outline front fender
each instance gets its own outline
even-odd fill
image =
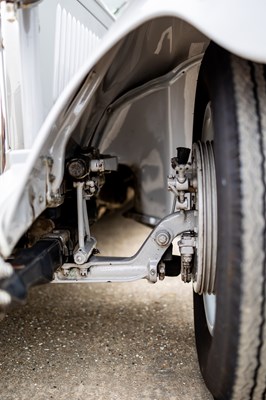
[[[162,1],[148,0],[135,0],[129,5],[127,9],[122,15],[120,19],[119,32],[120,37],[126,34],[148,20],[165,16],[170,16],[179,18],[189,23],[209,38],[229,51],[241,57],[257,62],[266,63],[266,26],[265,22],[266,10],[266,2],[262,0],[251,2],[247,0],[225,0],[221,1],[207,0],[192,0],[188,1],[180,0],[166,0]],[[111,40],[111,32],[108,39]]]

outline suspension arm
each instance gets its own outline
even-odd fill
[[[91,256],[88,261],[82,265],[78,265],[74,263],[66,263],[54,273],[54,282],[115,282],[132,281],[145,278],[151,282],[156,282],[158,273],[158,265],[163,255],[176,236],[186,231],[194,232],[197,225],[197,217],[194,211],[180,211],[166,217],[155,227],[137,253],[131,257],[109,257]]]

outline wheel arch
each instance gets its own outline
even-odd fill
[[[237,0],[233,2],[226,0],[219,3],[208,0],[201,1],[197,0],[192,0],[188,3],[181,0],[166,0],[163,2],[155,2],[152,0],[135,0],[130,4],[126,10],[119,18],[119,26],[118,31],[114,25],[114,37],[118,34],[121,38],[144,23],[153,19],[164,17],[173,17],[185,21],[203,34],[208,38],[227,50],[243,58],[262,63],[266,63],[266,46],[264,38],[266,33],[264,18],[266,10],[266,3],[262,0],[258,0],[255,7],[248,1]],[[109,40],[112,40],[112,34],[109,34]]]
[[[143,77],[141,70],[137,81],[127,79],[128,87],[123,87],[124,93],[110,93],[105,97],[110,104],[127,91],[150,80],[162,75],[189,59],[192,41],[195,36],[201,38],[198,43],[203,43],[203,53],[210,39],[211,39],[235,53],[255,61],[266,61],[266,44],[263,39],[265,35],[265,26],[261,23],[266,10],[266,3],[260,0],[255,10],[246,0],[245,5],[238,0],[233,5],[227,0],[221,4],[214,3],[210,0],[192,0],[188,3],[178,0],[166,0],[162,3],[151,0],[135,0],[125,11],[113,26],[90,58],[76,74],[62,93],[50,111],[40,130],[29,156],[25,162],[19,178],[14,173],[11,186],[3,176],[1,184],[6,195],[0,198],[0,225],[2,230],[0,240],[0,251],[3,255],[8,256],[20,236],[32,223],[45,208],[47,203],[33,202],[31,192],[34,186],[34,198],[42,198],[45,191],[47,174],[43,172],[42,160],[50,157],[54,160],[51,172],[55,178],[50,188],[55,194],[59,187],[63,178],[65,149],[69,139],[73,134],[81,140],[77,128],[86,130],[86,141],[97,128],[106,108],[100,109],[97,116],[97,95],[100,89],[117,76],[116,85],[120,86],[127,72],[126,66],[124,75],[119,75],[119,69],[114,75],[111,67],[119,51],[126,49],[127,40],[148,24],[156,24],[160,20],[174,19],[179,22],[177,26],[186,28],[177,38],[179,49],[178,59],[171,57],[167,59],[163,57],[155,74]],[[163,50],[160,46],[165,43],[171,56],[171,34],[167,25],[157,39],[156,45],[153,49],[153,54],[164,55]],[[189,109],[193,112],[191,105],[195,94],[192,86]],[[253,29],[246,30],[246,22],[255,21],[252,25]],[[19,205],[23,206],[24,212],[23,219],[18,215],[20,209]],[[11,238],[8,233],[11,230],[17,233]],[[154,73],[155,65],[149,64],[146,68],[150,67]],[[66,118],[73,122],[67,125]],[[121,60],[117,59],[117,65],[121,64]],[[169,146],[167,156],[171,155]],[[146,49],[142,48],[144,55]],[[241,13],[238,12],[241,5]],[[135,46],[136,52],[139,46]],[[98,100],[104,99],[100,96]],[[151,34],[148,39],[152,38]]]

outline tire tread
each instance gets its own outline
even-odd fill
[[[263,334],[265,322],[264,310],[265,306],[265,185],[265,155],[263,147],[263,132],[261,132],[261,118],[260,109],[262,105],[258,106],[258,98],[263,99],[256,93],[262,82],[257,82],[258,74],[262,70],[262,66],[250,63],[235,56],[231,56],[231,62],[237,108],[237,115],[239,131],[240,161],[241,190],[242,202],[242,249],[243,253],[242,264],[242,291],[240,309],[240,324],[236,376],[232,400],[248,399],[253,400],[261,399],[266,384],[262,382],[261,375],[263,373],[264,367],[261,356],[263,348]]]

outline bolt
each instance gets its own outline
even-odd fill
[[[171,236],[168,231],[159,231],[156,237],[156,241],[159,246],[165,246],[169,244],[171,240]]]
[[[159,280],[163,280],[165,277],[165,266],[162,262],[159,266]]]
[[[70,176],[76,179],[81,179],[86,173],[86,162],[82,159],[74,159],[70,161],[67,167],[68,167],[68,171]]]
[[[87,268],[80,268],[80,275],[85,277],[86,275],[87,277]]]
[[[84,256],[81,254],[77,253],[76,255],[75,253],[74,259],[77,264],[83,264],[85,261]]]
[[[153,269],[150,270],[150,275],[154,276],[155,274],[155,270]]]

